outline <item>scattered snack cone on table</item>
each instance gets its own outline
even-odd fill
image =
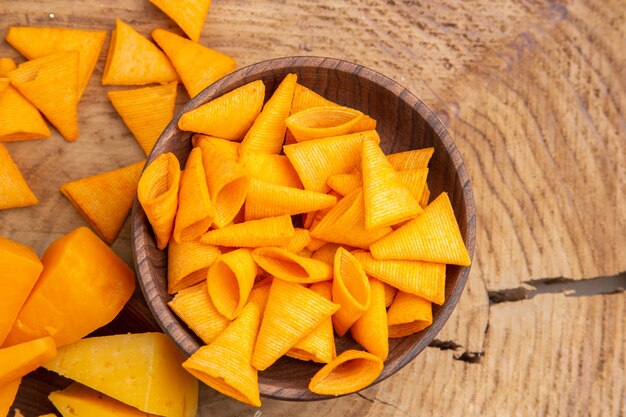
[[[212,0],[151,0],[149,1],[159,8],[179,26],[192,41],[198,41]]]
[[[12,158],[7,149],[1,142],[0,145],[0,210],[11,208],[31,206],[37,204],[38,200],[26,182],[19,169]]]

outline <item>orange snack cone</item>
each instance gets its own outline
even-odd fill
[[[247,301],[257,275],[257,266],[253,258],[249,249],[242,248],[227,253],[220,256],[209,269],[207,279],[208,287],[208,291],[212,301],[218,312],[231,321],[239,315]]]
[[[379,146],[371,140],[363,140],[362,166],[365,212],[365,226],[367,230],[396,224],[414,217],[418,215],[423,211],[417,200],[413,197],[408,189],[400,180],[398,175],[388,161]]]
[[[292,114],[315,107],[328,106],[339,106],[339,105],[325,98],[309,89],[297,83],[292,104],[291,113]],[[366,115],[365,115],[346,133],[353,133],[371,130],[375,130],[377,121]]]
[[[10,79],[9,79],[5,77],[1,77],[0,80],[0,94],[2,94],[10,84]]]
[[[398,292],[398,289],[384,282],[383,283],[383,284],[385,292],[385,307],[389,307],[392,303],[395,297]]]
[[[331,175],[328,179],[327,184],[329,188],[343,196],[347,195],[359,188],[362,187],[362,177],[359,171],[354,173],[337,174]]]
[[[178,159],[171,153],[166,153],[156,158],[144,171],[139,181],[137,192],[139,200],[154,231],[158,248],[162,250],[167,246],[171,236],[178,204],[178,197],[180,174],[180,165]]]
[[[430,201],[430,190],[427,183],[426,183],[420,200],[419,202],[422,207],[422,208],[426,208]]]
[[[206,245],[196,240],[187,242],[178,243],[175,241],[170,242],[168,250],[168,294],[174,294],[181,290],[206,280],[208,269],[220,255],[220,251],[216,246],[210,245]]]
[[[107,95],[112,104],[143,150],[145,154],[149,155],[155,143],[173,116],[177,90],[177,81],[165,85],[128,90],[107,91]]]
[[[339,309],[333,316],[333,323],[335,330],[340,337],[344,335],[349,329],[370,307],[371,295],[370,283],[362,267],[356,258],[349,252],[343,248],[339,248],[336,253],[334,261],[334,276],[332,290],[332,301],[340,305]]]
[[[213,146],[218,148],[219,153],[226,158],[238,161],[239,157],[239,150],[240,144],[236,142],[231,141],[221,138],[209,136],[201,134],[196,134],[192,136],[192,145],[195,147],[199,147],[202,149],[209,148]]]
[[[416,201],[420,201],[425,188],[428,172],[428,168],[419,168],[421,169],[406,170],[397,172],[398,177],[401,183],[405,185],[409,191]]]
[[[168,304],[180,319],[207,345],[217,338],[228,325],[230,321],[220,314],[213,304],[208,292],[205,273],[205,280],[200,283],[180,290],[176,295]]]
[[[21,382],[21,377],[4,386],[0,387],[0,415],[4,416],[8,416],[11,407],[15,399]]]
[[[387,155],[387,160],[396,171],[400,171],[427,168],[430,160],[434,152],[434,148],[432,147],[407,151]]]
[[[44,27],[10,27],[5,40],[27,58],[31,60],[62,51],[78,51],[79,57],[78,77],[79,99],[82,95],[94,70],[107,35],[107,31],[99,31]]]
[[[241,157],[240,162],[251,177],[274,184],[295,188],[302,189],[303,186],[296,172],[288,158],[284,155],[266,154],[253,152],[249,152]]]
[[[56,348],[54,340],[50,337],[44,337],[12,346],[0,349],[0,388],[24,376],[56,356]]]
[[[289,243],[295,234],[290,215],[281,216],[249,221],[237,224],[230,225],[220,229],[211,230],[203,235],[200,239],[202,243],[224,246],[239,247],[283,246]]]
[[[31,190],[4,145],[0,143],[0,210],[16,207],[23,207],[37,204],[38,200]]]
[[[164,84],[178,80],[178,75],[166,55],[155,45],[119,19],[116,19],[116,27],[112,34],[102,80],[102,85],[144,85],[154,83]]]
[[[182,173],[180,181],[179,202],[179,207],[176,215],[173,235],[175,242],[192,241],[198,238],[207,231],[212,223],[215,212],[209,194],[203,162],[202,151],[198,148],[193,148],[186,163],[185,169]]]
[[[196,42],[198,41],[212,0],[151,0],[149,1],[159,8],[177,24],[185,33],[190,39]]]
[[[15,63],[12,58],[0,58],[0,76],[2,77],[6,76],[7,73],[17,68],[16,64]]]
[[[328,363],[336,357],[336,352],[332,320],[329,316],[308,335],[288,351],[286,355],[300,360],[311,361],[322,363]],[[310,290],[320,295],[328,300],[332,299],[332,283],[328,282],[321,282],[311,285]]]
[[[316,250],[314,252],[312,256],[313,259],[319,260],[331,266],[334,266],[334,261],[335,255],[338,249],[345,246],[335,243],[326,243]]]
[[[11,329],[20,310],[35,284],[43,268],[41,261],[34,251],[30,248],[17,242],[1,237],[0,238],[0,297],[3,301],[0,305],[0,347]]]
[[[294,236],[287,245],[283,246],[284,249],[288,251],[296,254],[304,250],[311,241],[310,234],[308,230],[299,228],[294,228]]]
[[[248,303],[240,314],[211,344],[202,347],[183,363],[183,367],[194,376],[214,389],[237,400],[253,406],[261,407],[258,382],[258,371],[250,364],[262,314],[260,308],[254,303]]]
[[[131,208],[137,191],[137,187],[145,161],[142,161],[129,166],[67,183],[61,186],[61,191],[70,201],[85,219],[95,230],[102,239],[110,244],[115,240],[126,219]]]
[[[105,243],[86,227],[80,227],[53,242],[47,249],[42,257],[43,271],[18,314],[15,322],[5,341],[5,346],[10,346],[46,336],[52,336],[57,347],[72,343],[110,322],[116,317],[134,292],[135,284],[133,272]]]
[[[414,294],[440,305],[445,301],[445,288],[446,268],[446,264],[417,261],[403,260],[377,260],[372,257],[370,253],[361,251],[355,251],[354,255],[358,260],[367,274],[380,280],[402,291]]]
[[[317,372],[311,380],[309,388],[312,392],[323,395],[333,395],[337,396],[356,392],[367,387],[375,381],[381,373],[384,367],[383,362],[379,357],[373,354],[366,352],[354,350],[347,350],[338,356],[331,362],[326,365]]]
[[[50,131],[38,110],[14,88],[12,86],[8,86],[5,91],[0,93],[0,142],[41,139],[50,136]],[[7,77],[2,79],[8,80]]]
[[[264,270],[272,276],[279,278],[285,281],[303,284],[307,284],[324,281],[332,279],[332,268],[323,262],[297,255],[285,249],[274,247],[263,247],[253,250],[252,255],[256,263]]]
[[[255,152],[277,154],[281,151],[284,140],[286,129],[285,119],[288,117],[297,80],[296,74],[288,74],[276,89],[271,98],[267,101],[259,115],[245,136],[242,142],[241,155],[250,152]]]
[[[315,107],[300,111],[289,116],[285,122],[288,128],[298,142],[320,138],[336,136],[347,134],[364,116],[360,111],[345,107],[337,106],[325,107]]]
[[[220,52],[203,46],[197,43],[162,29],[155,29],[152,33],[152,37],[169,58],[180,77],[190,97],[195,97],[196,95],[219,79],[233,71],[236,67],[236,61],[230,57]]]
[[[293,215],[320,210],[334,206],[338,200],[331,195],[274,184],[252,178],[250,184],[245,205],[245,220],[251,220],[277,216],[285,214]]]
[[[59,52],[23,63],[16,69],[7,74],[15,88],[40,110],[57,129],[66,140],[71,141],[76,140],[79,134],[78,127],[78,102],[79,98],[78,77],[79,54],[75,51]]]
[[[320,222],[311,229],[311,236],[315,238],[324,240],[328,242],[340,243],[360,248],[366,249],[372,244],[393,231],[388,227],[381,227],[371,230],[366,230],[365,225],[365,212],[363,202],[363,190],[359,188],[339,201],[321,220]]]
[[[205,104],[182,115],[177,126],[182,130],[195,132],[235,141],[241,141],[262,109],[265,93],[265,86],[260,79],[235,89]]]
[[[374,244],[370,248],[373,256],[377,259],[396,259],[415,260],[468,266],[471,262],[455,217],[448,195],[444,192],[426,207],[423,214]]]
[[[313,140],[284,146],[284,152],[292,163],[302,182],[305,189],[325,193],[330,190],[327,184],[327,180],[331,175],[341,173],[351,173],[361,165],[362,141],[367,138],[371,138],[377,144],[380,140],[377,133],[372,130],[353,134]]]
[[[385,303],[385,289],[384,284],[380,281],[372,278],[369,280],[371,293],[370,305],[363,315],[351,326],[350,331],[353,338],[356,341],[369,352],[375,354],[384,362],[387,357],[389,349],[388,334],[387,313]]]
[[[273,279],[265,311],[255,346],[251,364],[257,369],[261,371],[266,369],[287,352],[336,311],[340,307],[320,295],[298,284],[287,282],[280,279]]]
[[[243,167],[223,153],[220,148],[208,142],[202,149],[205,173],[210,196],[215,210],[214,223],[219,227],[223,227],[233,221],[243,205],[249,188],[249,178]]]
[[[407,336],[411,334],[416,333],[426,328],[432,324],[432,307],[431,302],[418,296],[399,291],[389,309],[387,313],[388,331],[390,338],[398,338]]]

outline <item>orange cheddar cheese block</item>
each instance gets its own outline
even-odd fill
[[[112,33],[102,80],[102,85],[144,85],[152,83],[166,84],[178,80],[178,75],[167,57],[159,48],[128,25],[119,19],[116,19],[116,28]]]
[[[4,386],[0,387],[0,416],[8,416],[10,408],[14,401],[22,379],[17,379]]]
[[[8,347],[0,348],[0,388],[20,378],[33,371],[53,358],[54,358],[57,352],[54,341],[50,336],[41,338]]]
[[[0,237],[0,299],[3,301],[0,304],[0,347],[2,345],[24,303],[38,279],[43,267],[39,258],[32,249],[26,246],[8,239]]]
[[[79,55],[77,51],[59,52],[23,63],[16,69],[7,74],[15,88],[40,110],[57,129],[66,140],[73,141],[77,139],[79,134],[78,125],[78,110],[79,92],[78,77]]]
[[[48,248],[42,258],[43,270],[35,287],[31,292],[18,315],[16,321],[6,339],[5,345],[10,346],[46,336],[51,336],[58,347],[72,343],[111,321],[119,313],[134,291],[135,285],[133,272],[108,246],[86,227],[80,227],[53,242]]]
[[[48,398],[63,417],[158,417],[151,414],[146,413],[87,387],[77,383],[74,383],[63,390],[52,392]]]
[[[98,60],[101,50],[106,38],[107,32],[98,30],[85,30],[45,27],[10,27],[5,40],[29,60],[35,59],[61,51],[78,51],[79,55],[78,81],[79,89],[79,98],[83,94]]]
[[[168,337],[161,333],[145,333],[141,334],[126,334],[83,339],[73,344],[60,348],[55,359],[45,364],[45,368],[60,374],[143,412],[166,417],[195,417],[197,408],[198,390],[197,380],[183,370],[181,365],[185,359]]]

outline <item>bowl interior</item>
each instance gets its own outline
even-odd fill
[[[410,92],[391,80],[369,69],[340,60],[310,57],[294,57],[266,61],[241,69],[215,83],[186,104],[177,114],[161,136],[148,159],[148,163],[164,152],[174,152],[183,166],[191,149],[191,133],[180,131],[177,127],[178,118],[184,113],[249,82],[260,79],[265,83],[267,100],[287,73],[297,73],[298,82],[334,102],[360,110],[378,120],[377,130],[381,138],[381,146],[385,154],[432,146],[436,149],[429,166],[428,184],[431,191],[431,200],[443,191],[448,191],[464,240],[472,257],[475,235],[475,215],[470,182],[456,147],[442,124],[426,106]],[[132,217],[134,258],[140,286],[155,317],[163,329],[188,356],[203,344],[165,304],[173,297],[167,294],[167,252],[158,250],[150,226],[140,205],[135,201]],[[433,305],[433,325],[421,332],[401,339],[390,339],[390,350],[384,369],[377,382],[382,381],[404,366],[429,344],[449,317],[463,290],[469,271],[468,267],[448,266],[446,276],[446,302],[441,306]],[[284,358],[267,370],[258,374],[261,394],[269,397],[292,400],[311,400],[328,398],[309,392],[308,382],[321,365]],[[336,340],[338,352],[358,346],[348,335]]]

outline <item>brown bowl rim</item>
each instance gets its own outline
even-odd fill
[[[468,173],[455,143],[438,117],[414,94],[394,80],[378,72],[364,66],[340,59],[314,56],[293,56],[270,59],[246,66],[220,79],[191,99],[178,111],[159,137],[146,161],[144,168],[157,157],[158,144],[178,131],[178,121],[182,114],[209,100],[220,96],[231,90],[231,84],[250,75],[258,75],[259,80],[266,71],[280,69],[312,67],[347,72],[355,76],[364,78],[404,100],[418,113],[433,130],[449,154],[455,168],[456,179],[462,186],[462,196],[465,201],[467,222],[466,245],[471,260],[474,256],[476,232],[476,214],[472,188]],[[145,215],[136,197],[131,216],[131,238],[133,259],[139,285],[150,310],[160,327],[184,354],[188,355],[184,341],[171,335],[174,327],[181,327],[184,334],[188,332],[164,301],[157,296],[149,297],[149,292],[156,294],[154,281],[140,273],[140,265],[147,260],[146,243],[138,244],[143,235],[140,230],[146,226],[144,219]],[[461,267],[456,285],[440,308],[438,316],[428,328],[423,331],[419,340],[406,352],[390,372],[385,365],[382,373],[369,387],[373,386],[383,381],[403,368],[428,346],[445,324],[454,310],[464,290],[470,270],[470,266]],[[286,395],[280,390],[276,393],[260,393],[263,397],[289,401],[311,401],[338,398],[332,396],[320,395],[307,391],[307,395],[298,397]]]

